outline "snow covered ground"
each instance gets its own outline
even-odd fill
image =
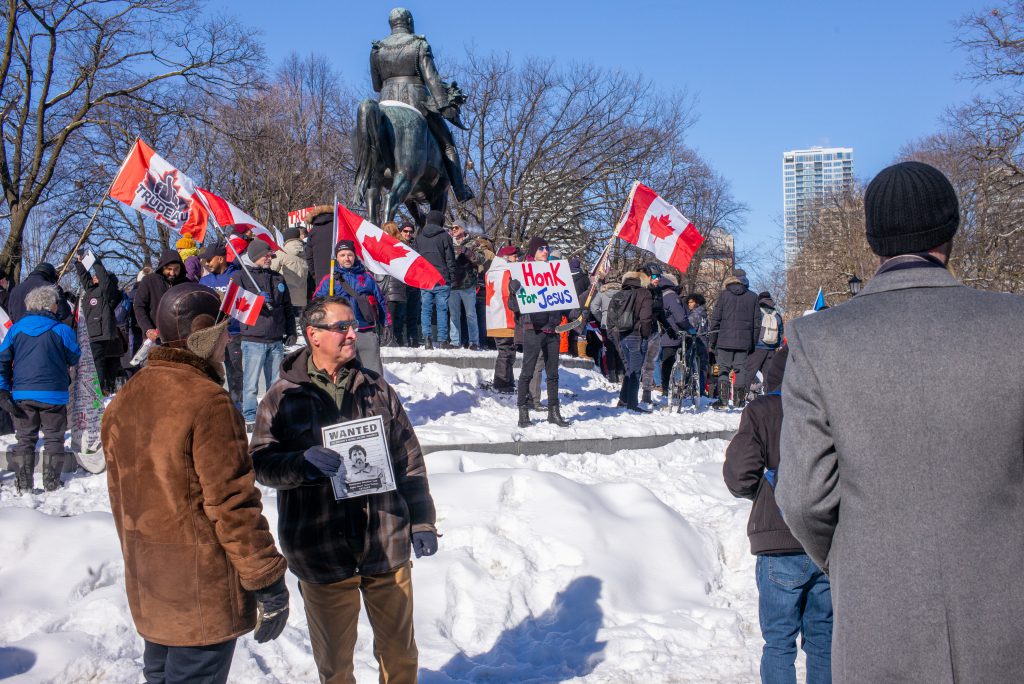
[[[720,477],[726,441],[680,440],[660,449],[582,455],[506,456],[451,450],[429,454],[427,463],[442,536],[438,555],[415,562],[416,628],[423,684],[462,682],[541,683],[566,682],[755,682],[760,649],[754,572],[745,534],[749,503],[731,498]],[[12,474],[4,471],[0,501],[0,677],[6,682],[139,682],[142,643],[133,628],[123,586],[123,565],[109,508],[104,475],[76,476],[55,494],[14,495]],[[388,378],[399,390],[424,442],[471,430],[475,441],[506,439],[514,430],[514,402],[476,389],[489,372],[409,363],[388,365]],[[592,371],[562,370],[565,412],[578,421],[572,429],[589,437],[659,429],[671,421],[706,429],[734,429],[739,414],[626,416],[612,409],[614,390]],[[289,576],[293,604],[289,625],[280,639],[260,647],[247,636],[239,641],[230,681],[296,683],[317,681],[303,612],[294,577]],[[358,682],[377,682],[368,624],[363,617],[356,657]],[[276,529],[277,506],[274,490],[264,489],[265,514]],[[542,439],[549,426],[524,429],[522,438]]]

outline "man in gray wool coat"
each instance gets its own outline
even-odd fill
[[[1018,353],[1024,336],[1024,298],[966,288],[946,267],[959,221],[958,200],[944,174],[926,164],[906,161],[883,170],[868,186],[865,197],[867,241],[882,263],[861,294],[841,306],[792,322],[788,337],[790,353],[782,394],[784,416],[777,498],[787,524],[813,560],[829,572],[834,605],[833,672],[834,682],[1024,682],[1024,363]]]

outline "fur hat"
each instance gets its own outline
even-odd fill
[[[162,342],[170,347],[186,348],[207,361],[211,356],[222,333],[227,327],[229,318],[217,323],[221,302],[220,298],[214,290],[197,283],[184,283],[171,288],[162,296],[157,310],[156,321]]]

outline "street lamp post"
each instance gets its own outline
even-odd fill
[[[848,281],[849,294],[853,297],[857,296],[860,292],[862,287],[862,281],[854,273]]]

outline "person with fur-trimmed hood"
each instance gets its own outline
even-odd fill
[[[260,644],[281,635],[288,617],[289,594],[285,584],[286,561],[278,551],[263,511],[241,415],[222,386],[228,319],[217,322],[221,301],[216,292],[195,282],[172,287],[162,296],[156,316],[163,345],[152,348],[147,365],[122,387],[104,413],[101,432],[111,509],[125,562],[125,586],[135,627],[144,640],[143,673],[147,682],[226,682],[237,637],[255,629],[254,639]]]
[[[710,319],[710,336],[719,370],[718,382],[719,386],[718,398],[712,407],[718,409],[726,409],[730,395],[730,372],[735,371],[737,375],[733,400],[734,407],[741,408],[745,403],[747,388],[741,384],[744,380],[744,370],[747,359],[756,342],[761,320],[761,315],[756,294],[748,289],[745,270],[737,269],[723,283],[724,287],[716,303]]]
[[[364,368],[356,357],[357,314],[342,296],[314,300],[303,312],[302,328],[308,345],[286,356],[279,379],[260,403],[250,449],[259,482],[278,490],[278,536],[292,572],[298,577],[316,664],[323,682],[354,682],[353,659],[361,600],[365,603],[374,635],[374,652],[383,674],[380,681],[408,684],[417,682],[418,656],[413,627],[412,557],[431,556],[437,551],[436,517],[422,451],[398,394],[379,374]],[[348,460],[323,445],[322,428],[376,415],[380,417],[394,475],[394,490],[338,500],[333,483],[347,472]]]
[[[639,271],[633,271],[623,274],[621,291],[614,296],[610,308],[615,309],[619,298],[625,299],[623,306],[632,312],[631,318],[632,323],[628,328],[616,327],[625,368],[624,378],[619,397],[619,406],[635,412],[650,413],[639,406],[639,398],[643,365],[647,353],[649,340],[655,328],[653,308],[653,296],[649,288],[650,280],[646,273]],[[608,325],[614,325],[610,317]]]

